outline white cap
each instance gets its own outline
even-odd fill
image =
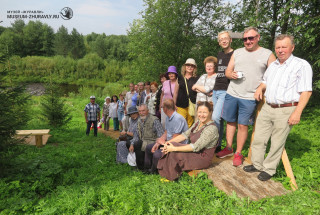
[[[104,99],[106,100],[107,99],[112,99],[108,96]]]
[[[90,99],[95,99],[95,96],[91,95],[93,96],[90,96]]]

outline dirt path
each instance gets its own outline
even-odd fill
[[[107,136],[108,136],[114,139],[118,139],[120,135],[120,132],[118,131],[114,131],[113,128],[111,128],[107,131],[103,129],[105,128],[98,128],[98,132],[100,133],[104,133],[106,137]]]

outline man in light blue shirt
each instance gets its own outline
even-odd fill
[[[157,172],[157,168],[158,160],[161,158],[162,154],[161,149],[158,148],[161,147],[165,144],[165,142],[170,140],[175,137],[188,130],[188,125],[184,117],[176,112],[175,109],[174,101],[172,99],[168,99],[163,102],[163,110],[164,112],[167,116],[165,123],[165,131],[163,135],[159,138],[157,140],[154,144],[151,144],[147,145],[145,152],[145,161],[144,166],[147,174],[148,173],[155,173]],[[183,142],[187,144],[187,141]]]

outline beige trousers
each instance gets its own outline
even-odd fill
[[[259,170],[264,171],[273,176],[276,172],[276,169],[280,161],[287,137],[292,127],[288,125],[288,120],[290,116],[295,109],[295,106],[289,107],[277,108],[273,108],[265,102],[259,114],[256,122],[255,129],[254,139],[251,146],[252,150],[252,155],[251,160],[255,168]],[[271,136],[271,142],[270,151],[265,159],[266,147]]]

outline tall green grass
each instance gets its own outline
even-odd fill
[[[116,152],[115,141],[99,132],[98,137],[84,135],[86,126],[83,114],[83,107],[89,102],[87,98],[76,97],[68,97],[66,103],[69,107],[73,117],[72,122],[65,127],[60,129],[51,130],[52,136],[45,147],[41,148],[25,145],[10,145],[0,152],[0,214],[320,214],[320,168],[318,163],[320,156],[319,112],[319,108],[307,111],[300,124],[294,127],[288,139],[286,147],[299,188],[297,191],[282,196],[254,201],[238,198],[236,194],[229,196],[214,187],[203,172],[196,179],[184,174],[178,182],[162,183],[159,175],[144,175],[140,172],[134,171],[127,165],[120,165],[115,162]],[[37,114],[41,97],[33,97],[31,103],[32,120],[27,124],[26,129],[48,128],[46,123],[40,120]],[[281,163],[280,163],[275,179],[283,182],[285,186],[289,186]]]

